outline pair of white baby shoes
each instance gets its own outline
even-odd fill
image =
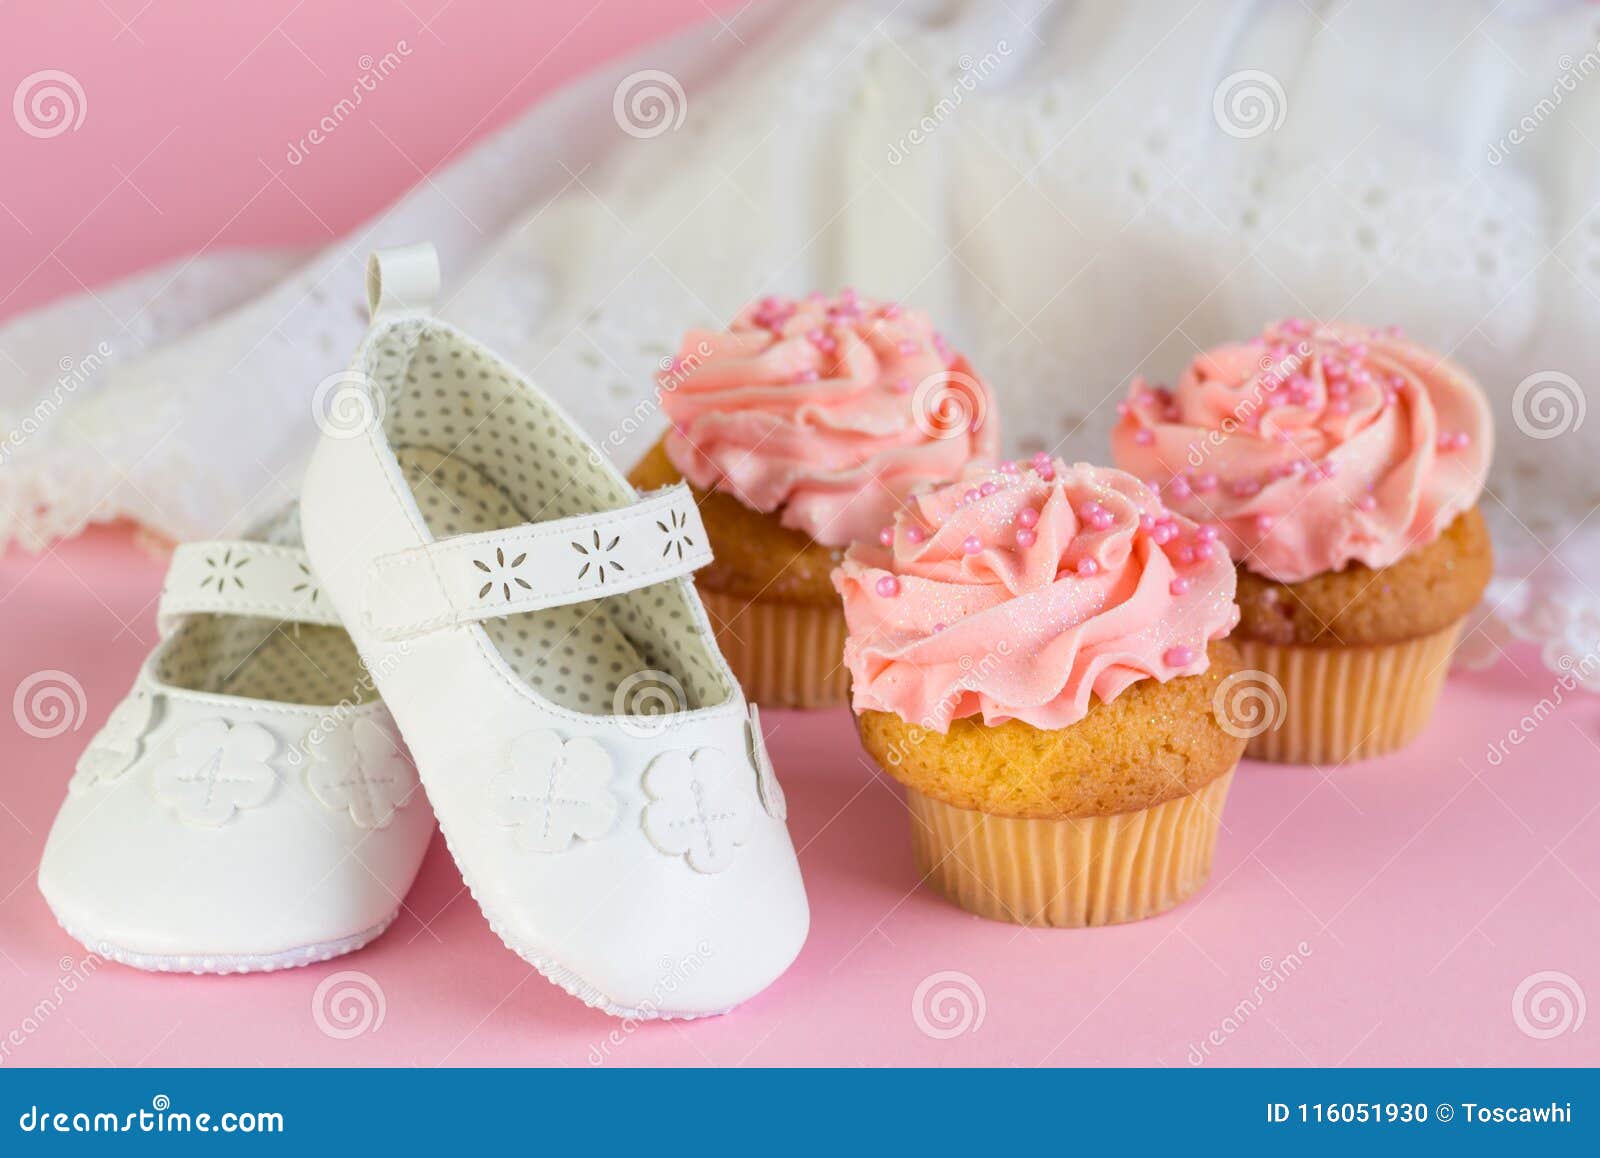
[[[505,362],[428,312],[440,278],[431,246],[377,253],[368,269],[372,327],[337,385],[339,396],[293,509],[242,541],[184,544],[175,554],[160,601],[161,642],[81,759],[43,854],[39,886],[65,930],[102,956],[150,970],[231,973],[308,964],[359,948],[382,933],[398,912],[438,821],[468,887],[504,943],[584,1002],[623,1017],[689,1017],[724,1011],[765,988],[793,962],[808,931],[808,907],[758,718],[722,659],[690,576],[711,558],[692,495],[681,485],[640,498],[560,409]]]

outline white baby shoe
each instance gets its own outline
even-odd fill
[[[556,405],[499,358],[426,312],[438,285],[437,259],[428,245],[376,255],[368,274],[373,324],[343,380],[343,414],[366,416],[350,430],[326,426],[303,485],[306,548],[408,742],[455,860],[493,928],[510,948],[586,1003],[624,1017],[689,1017],[724,1011],[764,989],[792,963],[808,932],[808,909],[779,791],[757,725],[717,647],[689,576],[711,558],[693,498],[681,485],[641,499]]]
[[[143,969],[200,973],[264,971],[313,963],[362,947],[395,918],[434,831],[431,813],[399,734],[298,544],[298,521],[293,507],[248,541],[191,543],[176,549],[158,608],[162,640],[83,754],[45,846],[38,885],[65,931],[105,958]]]

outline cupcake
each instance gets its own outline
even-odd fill
[[[696,577],[724,654],[751,699],[770,706],[819,707],[845,703],[848,675],[839,662],[846,628],[829,576],[847,546],[857,539],[878,540],[913,489],[954,479],[973,461],[993,457],[998,439],[987,387],[919,311],[858,297],[848,289],[836,297],[766,298],[745,310],[726,332],[691,331],[659,381],[661,405],[672,427],[629,476],[643,490],[687,480],[696,496],[716,560]]]
[[[918,867],[932,887],[971,912],[1016,923],[1073,927],[1132,921],[1165,911],[1191,895],[1206,880],[1227,790],[1245,741],[1220,725],[1212,704],[1239,661],[1224,638],[1237,620],[1234,569],[1215,533],[1165,509],[1153,489],[1122,471],[1039,458],[1025,468],[1012,463],[918,495],[896,517],[887,543],[858,542],[833,575],[849,628],[845,648],[859,733],[868,754],[906,789]]]
[[[1492,553],[1484,520],[1475,505],[1485,482],[1492,445],[1492,420],[1480,388],[1462,369],[1397,332],[1290,319],[1250,343],[1224,346],[1196,357],[1171,391],[1134,382],[1112,437],[1116,464],[1161,487],[1167,505],[1215,528],[1237,562],[1241,621],[1234,638],[1244,662],[1266,684],[1256,712],[1238,722],[1251,737],[1248,755],[1274,761],[1332,763],[1390,752],[1416,738],[1433,711],[1460,628],[1492,576]]]

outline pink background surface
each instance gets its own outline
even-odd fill
[[[1569,699],[1497,768],[1486,754],[1555,682],[1525,651],[1490,674],[1454,678],[1435,726],[1404,755],[1329,772],[1246,765],[1237,776],[1211,886],[1178,912],[1133,926],[1091,931],[1029,931],[972,918],[917,887],[899,790],[863,760],[845,712],[767,718],[813,903],[813,934],[795,968],[767,993],[723,1019],[626,1029],[563,995],[497,943],[437,839],[401,919],[375,946],[336,963],[281,974],[225,979],[152,976],[105,964],[32,1030],[33,1010],[84,951],[57,929],[36,889],[34,868],[73,763],[154,642],[154,604],[164,564],[135,550],[127,532],[100,530],[41,555],[0,558],[0,694],[42,668],[69,672],[86,691],[77,729],[40,740],[0,713],[0,1041],[17,1030],[4,1064],[760,1064],[849,1062],[931,1064],[1192,1064],[1192,1050],[1217,1031],[1205,1065],[1600,1063],[1600,1015],[1546,1040],[1519,1029],[1512,997],[1526,977],[1551,970],[1600,995],[1600,698]],[[85,85],[89,112],[82,129],[45,142],[0,128],[0,316],[179,254],[234,244],[317,244],[356,222],[559,83],[718,9],[738,28],[735,2],[501,3],[217,4],[191,0],[89,0],[0,9],[0,96],[38,68],[66,68]],[[283,153],[348,87],[363,53],[382,55],[403,37],[413,46],[405,83],[384,84],[332,146],[290,170]],[[312,1007],[317,984],[340,970],[361,970],[384,995],[382,1025],[343,1041],[319,1031]],[[913,1009],[919,985],[952,971],[983,1016],[944,1039],[924,1032]],[[1304,965],[1224,1033],[1264,969],[1294,952]]]
[[[699,21],[722,18],[736,36],[743,0],[302,0],[52,0],[0,5],[0,317],[171,258],[238,245],[325,245],[552,90],[608,59],[623,56]],[[40,141],[14,128],[11,96],[23,78],[43,69],[65,70],[81,82],[88,111],[79,129]],[[364,97],[362,107],[300,165],[289,165],[287,153],[363,75],[362,57],[382,58],[403,39],[411,49],[399,71]]]

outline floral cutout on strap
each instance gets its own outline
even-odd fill
[[[136,761],[141,753],[144,737],[154,717],[155,697],[144,687],[135,687],[113,710],[78,760],[75,774],[69,783],[69,792],[81,793],[98,784],[108,783],[121,777]]]
[[[570,545],[585,558],[577,577],[580,580],[586,577],[593,568],[597,571],[597,577],[601,584],[605,582],[608,567],[618,573],[625,571],[625,567],[612,554],[620,543],[621,535],[610,536],[609,541],[603,540],[600,530],[595,529],[592,538],[592,547],[575,540]]]
[[[712,875],[730,867],[736,848],[749,838],[753,816],[748,794],[742,790],[727,756],[718,749],[702,748],[691,753],[683,749],[658,756],[646,771],[642,785],[652,801],[644,810],[643,827],[655,847],[669,856],[684,856],[694,870]]]
[[[684,558],[686,550],[695,547],[695,540],[688,532],[688,518],[682,510],[671,510],[666,520],[657,520],[656,524],[667,538],[661,554],[664,559],[676,551],[676,558],[680,560]]]
[[[207,556],[204,561],[205,573],[199,584],[201,590],[213,589],[220,594],[229,589],[230,583],[234,589],[241,590],[246,586],[240,572],[250,563],[250,557],[242,553],[236,558],[234,548],[228,546],[218,555]]]
[[[781,821],[787,821],[787,806],[786,797],[776,775],[775,769],[768,753],[761,724],[758,705],[751,703],[746,728],[751,761],[756,773],[758,790],[763,806],[769,816]]]
[[[229,821],[236,812],[262,805],[271,796],[278,777],[269,762],[278,744],[269,730],[254,723],[231,724],[217,717],[188,725],[174,739],[174,752],[154,766],[153,779],[156,795],[186,822],[217,827]]]
[[[291,592],[301,597],[309,607],[317,607],[321,594],[320,584],[306,563],[296,563],[301,578],[291,586]]]
[[[497,586],[501,589],[502,599],[511,600],[511,588],[513,584],[524,590],[532,590],[531,583],[514,572],[527,560],[527,553],[523,552],[508,561],[502,548],[496,548],[493,564],[473,558],[473,565],[489,577],[479,590],[478,595],[480,599],[489,597]]]
[[[387,828],[398,810],[407,804],[418,787],[418,775],[401,741],[387,721],[375,715],[365,715],[342,724],[313,743],[311,750],[313,762],[308,774],[308,783],[314,796],[332,812],[345,812],[358,827],[369,830]]]
[[[491,780],[490,788],[493,812],[501,825],[515,829],[516,846],[526,851],[554,853],[567,849],[575,840],[597,840],[611,830],[620,806],[611,786],[613,763],[606,749],[590,737],[564,741],[555,731],[543,730],[524,733],[511,744],[510,767]]]

